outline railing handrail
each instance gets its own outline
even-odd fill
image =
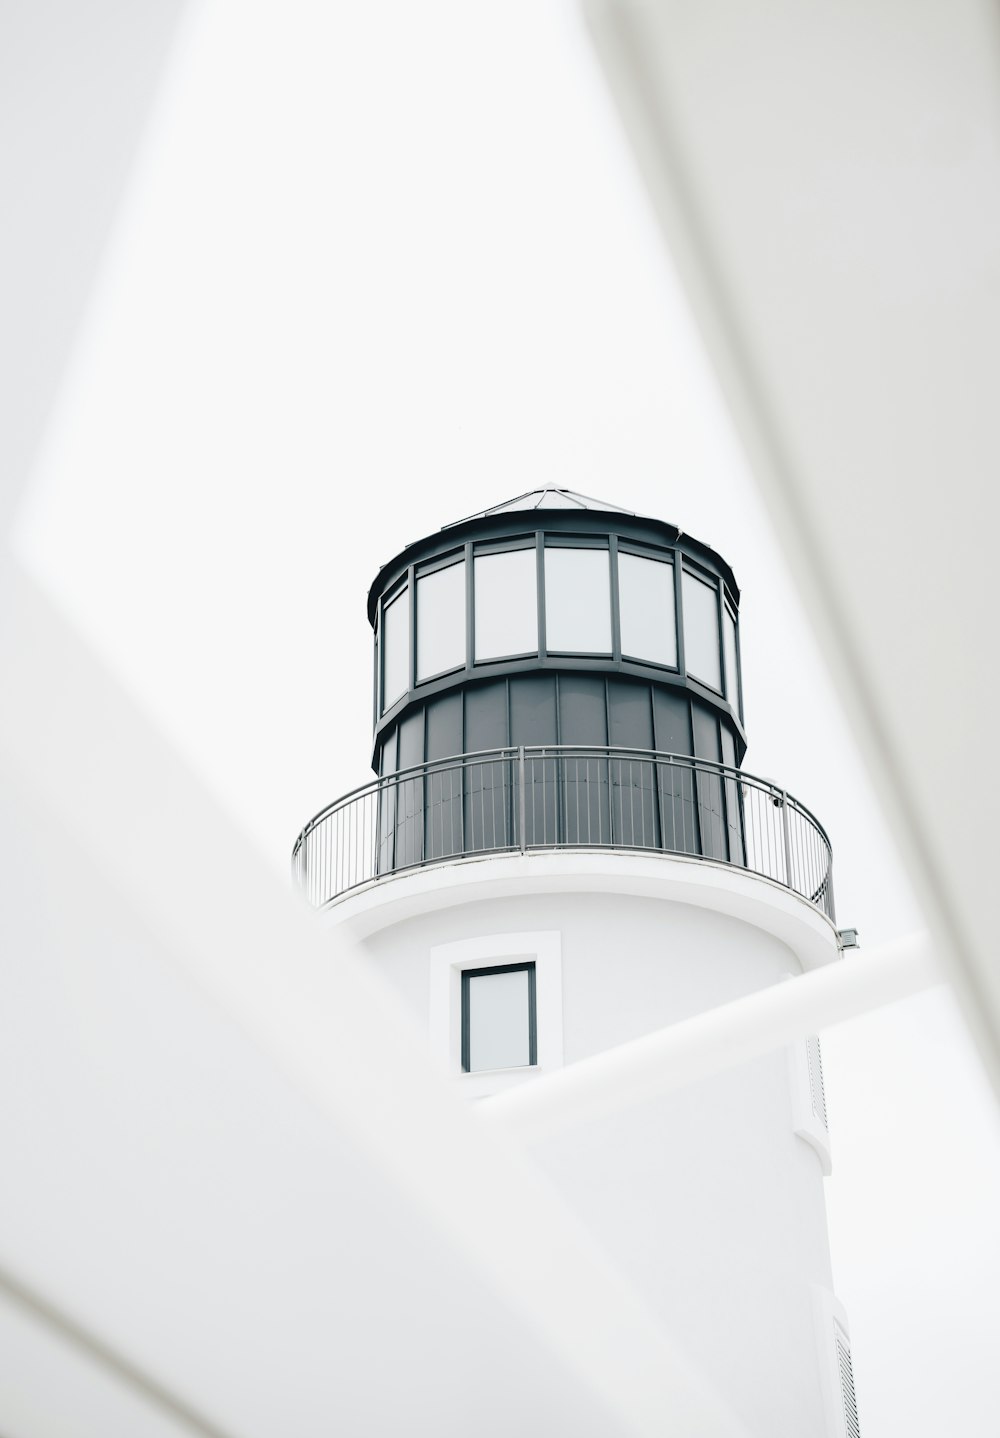
[[[312,817],[299,833],[292,850],[293,862],[306,838],[315,827],[353,801],[386,788],[439,770],[504,759],[517,759],[522,752],[526,758],[550,757],[565,758],[575,756],[621,758],[633,757],[642,761],[685,767],[695,772],[708,771],[767,792],[774,799],[790,805],[813,825],[832,853],[832,845],[823,825],[807,806],[773,780],[754,775],[740,768],[706,758],[627,746],[550,744],[529,746],[508,746],[456,754],[395,770],[359,786],[336,799]]]
[[[832,847],[825,830],[809,809],[775,782],[719,761],[631,746],[547,744],[501,747],[456,754],[408,766],[367,782],[337,799],[310,820],[296,840],[292,855],[293,875],[316,906],[323,907],[362,884],[415,867],[493,853],[572,848],[638,850],[677,854],[728,864],[773,880],[819,907],[833,921]]]
[[[517,748],[506,747],[458,754],[435,760],[428,760],[416,765],[391,771],[351,790],[333,801],[311,818],[303,828],[295,842],[292,853],[293,857],[303,841],[314,827],[349,802],[367,793],[376,792],[394,782],[424,774],[440,766],[453,767],[458,763],[477,760],[496,759],[517,755]]]

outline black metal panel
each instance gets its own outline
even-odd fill
[[[489,682],[470,685],[465,692],[465,752],[474,753],[489,749],[505,748],[510,742],[508,711],[507,686],[506,678]]]
[[[396,794],[393,788],[385,787],[380,790],[378,808],[378,848],[377,873],[386,873],[395,866],[395,840]],[[386,737],[380,756],[381,771],[382,775],[396,771],[397,733],[394,728]]]
[[[606,682],[601,675],[560,674],[558,681],[559,731],[560,742],[564,744],[594,746],[606,746],[608,742]]]
[[[684,691],[668,689],[655,685],[653,694],[654,708],[654,747],[663,753],[686,755],[693,754],[690,702],[688,694]]]
[[[538,673],[512,677],[509,682],[510,698],[510,745],[543,745],[558,742],[556,722],[556,683],[554,674]]]
[[[605,756],[583,754],[567,757],[559,761],[559,798],[561,819],[567,843],[600,845],[611,841],[609,764]],[[606,679],[595,675],[563,674],[558,677],[558,715],[560,739],[565,744],[603,748],[608,745]]]
[[[739,781],[727,777],[724,782],[724,799],[727,825],[730,861],[745,866],[746,859],[745,855],[744,826],[741,791]],[[736,768],[734,736],[723,720],[720,727],[722,758],[725,765]]]
[[[710,773],[699,772],[697,776],[698,809],[701,838],[701,853],[705,856],[724,860],[728,859],[728,837],[721,777]],[[700,701],[692,699],[692,723],[695,753],[697,757],[721,762],[721,754],[718,717],[716,711]]]
[[[509,682],[510,722],[510,742],[512,746],[557,744],[558,740],[556,712],[556,680],[554,675],[541,673],[512,677]],[[528,845],[546,845],[554,842],[557,834],[557,803],[558,777],[556,760],[537,755],[527,768],[524,810],[527,841]],[[519,822],[521,806],[519,787],[515,780],[513,799],[515,822]]]
[[[398,727],[398,769],[406,769],[423,763],[425,757],[424,748],[424,715],[422,706],[404,717]]]
[[[624,680],[608,679],[608,720],[609,742],[610,746],[650,751],[654,748],[653,734],[651,689],[649,683],[637,683]]]
[[[424,797],[424,854],[427,860],[464,852],[463,822],[463,772],[461,766],[445,766],[430,769],[426,777]],[[463,753],[463,696],[460,690],[438,696],[426,705],[425,749],[428,760],[445,758]]]
[[[657,772],[659,809],[663,847],[669,850],[685,853],[700,853],[700,834],[695,796],[695,782],[693,772],[683,766],[660,765]],[[693,748],[690,699],[686,691],[670,689],[657,685],[653,690],[655,748],[665,753],[685,756],[693,754]]]
[[[507,847],[513,843],[513,815],[508,766],[491,762],[467,766],[464,781],[465,798],[464,802],[467,845],[471,851]],[[469,754],[506,748],[510,742],[507,679],[472,685],[465,691],[465,728],[464,751]]]
[[[742,797],[738,781],[702,771],[696,777],[685,755],[735,765],[739,736],[711,704],[674,688],[616,676],[537,673],[517,675],[438,695],[385,731],[378,760],[384,776],[429,761],[485,751],[516,751],[518,746],[578,746],[579,752],[532,755],[526,766],[525,825],[527,845],[563,844],[649,848],[700,855],[742,864],[746,862]],[[424,775],[401,779],[381,796],[378,807],[378,872],[459,854],[521,846],[517,764],[494,756],[468,765],[430,765]],[[643,756],[650,750],[677,755],[679,762],[654,764]]]
[[[654,767],[651,762],[636,758],[617,757],[610,761],[612,837],[614,844],[633,847],[660,847],[660,831]],[[614,747],[648,752],[654,749],[652,692],[650,684],[614,679],[608,679],[608,715],[609,743]]]
[[[419,773],[416,777],[402,779],[396,786],[396,816],[395,865],[400,867],[418,863],[423,860],[424,817],[424,779]],[[398,768],[403,769],[422,764],[424,757],[424,710],[420,707],[403,718],[398,727]]]
[[[460,691],[441,695],[426,705],[426,730],[425,757],[430,760],[448,757],[463,752],[463,712],[462,695]]]

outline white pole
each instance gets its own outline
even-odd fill
[[[872,950],[864,957],[852,958],[779,984],[639,1038],[502,1093],[475,1106],[487,1122],[502,1123],[523,1139],[534,1140],[682,1087],[748,1061],[789,1042],[882,1005],[903,998],[941,981],[929,935],[920,931]]]

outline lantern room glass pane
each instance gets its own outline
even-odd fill
[[[718,691],[722,689],[718,615],[718,589],[689,571],[683,571],[682,586],[686,669],[689,675],[699,679]]]
[[[546,647],[549,652],[610,654],[612,650],[610,579],[610,559],[607,549],[547,547],[545,551],[545,589]]]
[[[475,602],[474,649],[476,661],[536,653],[538,648],[536,552],[534,547],[478,556],[474,559]]]
[[[529,969],[525,968],[482,973],[467,976],[465,992],[467,1012],[464,1016],[468,1035],[468,1068],[469,1072],[527,1066],[531,1063]]]
[[[618,554],[621,647],[623,655],[676,668],[677,654],[673,564],[669,562],[656,560],[625,553]]]
[[[464,560],[418,578],[416,583],[417,619],[417,682],[464,665],[466,656],[466,620],[465,565]]]
[[[740,713],[736,620],[727,607],[723,609],[723,630],[725,650],[726,682],[726,693],[730,703],[736,711]]]
[[[383,621],[383,700],[382,707],[383,713],[407,691],[409,683],[409,590],[405,588],[384,608]]]

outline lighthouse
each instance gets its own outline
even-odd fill
[[[293,878],[324,924],[349,936],[425,1029],[430,1059],[470,1103],[486,1105],[510,1088],[541,1084],[555,1071],[836,960],[850,935],[835,924],[831,845],[820,821],[776,780],[757,778],[742,768],[747,743],[742,698],[738,584],[728,563],[707,544],[666,523],[561,489],[540,489],[476,514],[406,546],[376,575],[367,600],[374,645],[372,782],[327,806],[303,828],[293,851]],[[823,1187],[832,1160],[819,1044],[815,1037],[674,1093],[551,1134],[533,1145],[532,1156],[677,1342],[758,1438],[858,1438],[847,1316],[834,1296]]]

